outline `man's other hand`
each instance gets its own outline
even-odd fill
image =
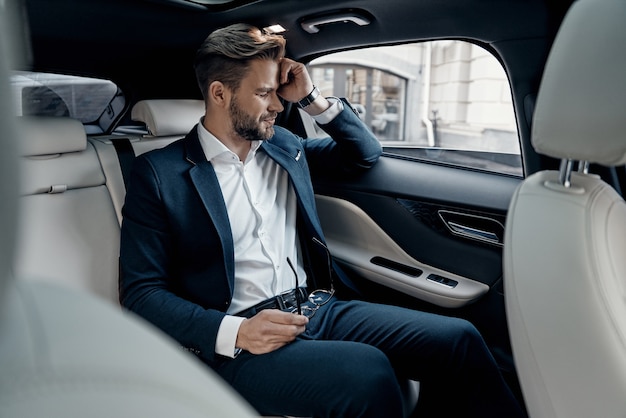
[[[237,336],[236,347],[247,351],[253,354],[264,354],[275,350],[293,341],[299,335],[305,331],[308,322],[308,318],[304,316],[281,311],[276,309],[268,309],[260,312],[251,318],[244,320],[241,325]]]

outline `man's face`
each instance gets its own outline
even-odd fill
[[[276,61],[264,60],[253,60],[250,65],[249,71],[232,97],[229,109],[229,113],[234,132],[243,139],[250,140],[266,140],[272,137],[274,133],[274,125],[277,115],[284,109],[276,93],[279,86],[279,65]]]

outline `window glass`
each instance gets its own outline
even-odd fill
[[[121,92],[112,81],[91,78],[71,76],[56,74],[28,72],[14,72],[11,77],[11,82],[17,116],[62,116],[74,118],[86,125],[92,125],[92,129],[101,130],[108,128],[107,123],[112,121],[115,112],[119,111]]]
[[[520,176],[522,175],[520,151],[515,118],[508,79],[499,61],[486,50],[469,42],[457,41],[433,41],[420,43],[346,51],[321,57],[308,64],[314,82],[326,96],[342,96],[348,98],[361,118],[382,143],[386,153]]]

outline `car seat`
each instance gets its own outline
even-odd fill
[[[13,280],[12,266],[15,249],[18,183],[17,131],[14,126],[13,107],[8,100],[11,96],[8,86],[7,55],[8,38],[5,24],[4,3],[0,3],[0,72],[0,195],[0,332],[0,416],[4,418],[45,417],[52,418],[93,417],[165,417],[252,417],[255,413],[229,387],[195,358],[179,349],[172,341],[143,321],[87,294],[56,286],[50,283]]]
[[[597,176],[587,172],[590,162],[610,167],[626,163],[626,137],[623,100],[626,95],[626,27],[623,21],[626,14],[626,2],[619,0],[579,0],[573,3],[564,20],[551,50],[539,90],[532,128],[532,144],[538,153],[563,160],[559,171],[542,171],[528,177],[514,194],[508,214],[504,245],[505,297],[513,351],[529,415],[542,418],[625,417],[626,411],[626,205],[620,194]]]

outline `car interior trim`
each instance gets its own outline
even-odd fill
[[[345,200],[329,196],[317,195],[316,202],[321,222],[326,234],[327,243],[334,258],[345,267],[356,272],[366,279],[389,287],[424,301],[446,308],[456,308],[464,306],[486,294],[490,290],[487,285],[422,263],[409,255],[390,237],[359,207]],[[372,263],[371,260],[377,257],[387,259],[399,264],[424,272],[416,277],[383,265]],[[433,274],[458,283],[450,287],[451,281],[447,281],[448,286],[434,280],[427,280]]]
[[[458,236],[494,245],[501,247],[503,245],[504,225],[500,222],[492,218],[453,211],[443,210],[439,210],[438,215],[451,233]]]
[[[338,23],[346,23],[350,22],[359,26],[368,26],[371,22],[370,18],[361,13],[358,13],[354,11],[347,11],[345,12],[334,12],[320,16],[305,18],[300,22],[302,29],[311,34],[318,33],[320,30],[320,26]]]

